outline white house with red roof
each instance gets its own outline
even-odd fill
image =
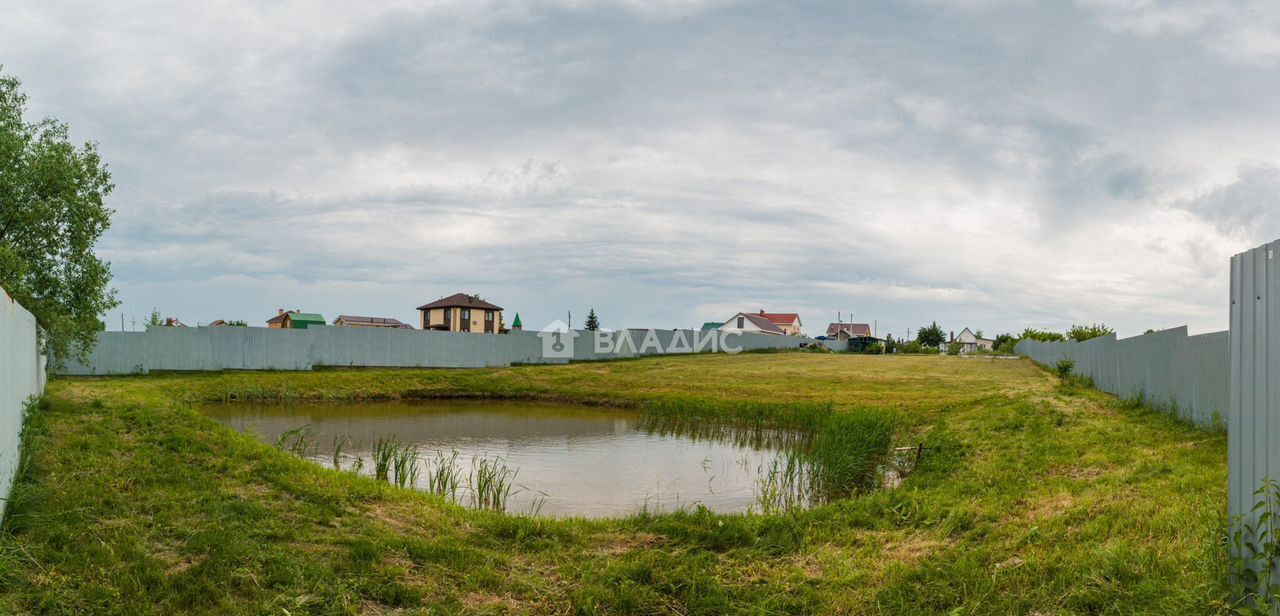
[[[741,312],[728,319],[718,328],[722,331],[729,331],[750,332],[777,335],[801,335],[801,323],[798,313],[769,313],[761,310],[754,313]]]
[[[784,331],[771,321],[757,314],[740,312],[729,318],[719,327],[720,331],[769,334],[774,335],[784,335]]]

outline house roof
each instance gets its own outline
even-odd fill
[[[413,329],[410,325],[393,318],[341,315],[333,322],[336,324],[340,321],[350,324],[355,324],[393,328]]]
[[[789,325],[795,323],[799,323],[800,319],[798,313],[768,313],[761,310],[757,314],[776,324],[783,325]]]
[[[723,324],[723,322],[705,322],[701,327],[701,331],[705,331],[714,330],[720,328]]]
[[[267,320],[266,323],[270,324],[283,322],[288,315],[295,314],[295,311],[289,311],[285,312],[282,312],[275,316]]]
[[[859,323],[830,323],[826,331],[826,336],[835,336],[843,332],[855,337],[872,335],[869,324]]]
[[[501,307],[481,299],[477,296],[460,293],[455,294],[418,307],[418,310],[426,310],[438,308],[451,308],[455,307],[464,308],[475,308],[493,310],[503,310]]]
[[[737,316],[742,316],[756,325],[756,327],[763,331],[779,334],[785,334],[785,332],[773,322],[766,318],[758,314],[746,313],[738,313],[731,318],[726,324],[735,320]]]
[[[291,321],[301,321],[303,322],[325,324],[326,320],[322,315],[317,313],[309,313],[296,312],[292,313],[287,313]]]

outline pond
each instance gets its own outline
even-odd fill
[[[803,490],[790,444],[801,435],[779,431],[744,430],[728,426],[685,426],[666,424],[630,411],[561,404],[502,401],[447,401],[363,403],[227,404],[203,406],[203,413],[237,430],[246,432],[319,463],[436,493],[467,506],[544,515],[598,517],[627,515],[643,510],[664,512],[701,506],[724,514],[777,507],[780,494]]]

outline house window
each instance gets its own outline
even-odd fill
[[[471,331],[470,327],[471,323],[470,320],[470,309],[460,309],[460,325],[461,331],[465,331],[467,332]]]
[[[423,328],[426,329],[430,324],[430,310],[423,310]]]
[[[443,319],[443,323],[446,330],[451,330],[451,319],[452,309],[446,308],[442,310],[444,318]]]
[[[741,316],[737,316],[737,329],[743,329],[744,327],[745,317]]]
[[[485,320],[490,322],[494,320],[494,314],[492,310],[486,310],[485,315]]]

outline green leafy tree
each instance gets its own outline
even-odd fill
[[[585,330],[592,331],[598,330],[600,326],[599,321],[593,309],[590,309],[584,325]]]
[[[959,355],[961,352],[963,347],[961,343],[956,341],[954,341],[947,344],[947,354],[952,355]]]
[[[165,324],[160,312],[154,308],[145,323],[146,328],[149,329],[162,326]]]
[[[1019,338],[1034,340],[1044,342],[1065,341],[1065,336],[1060,333],[1043,330],[1039,330],[1032,328],[1026,328]]]
[[[1066,333],[1066,338],[1080,342],[1094,338],[1113,334],[1114,330],[1104,324],[1096,323],[1089,325],[1073,325]]]
[[[106,166],[91,141],[78,148],[70,142],[68,126],[53,119],[26,122],[27,99],[17,79],[0,73],[0,286],[35,316],[41,328],[43,350],[58,362],[69,356],[86,357],[96,343],[102,314],[118,305],[114,290],[109,288],[110,265],[93,254],[94,245],[108,227],[113,213],[103,202],[113,188]]]
[[[1012,354],[1019,339],[1008,333],[1003,334],[999,334],[994,340],[994,350],[1001,353]]]
[[[247,327],[247,322],[243,320],[229,320],[224,322],[225,326],[243,327]]]
[[[935,321],[930,325],[919,329],[916,340],[923,347],[931,347],[936,348],[941,346],[945,341],[946,337],[942,329]]]

